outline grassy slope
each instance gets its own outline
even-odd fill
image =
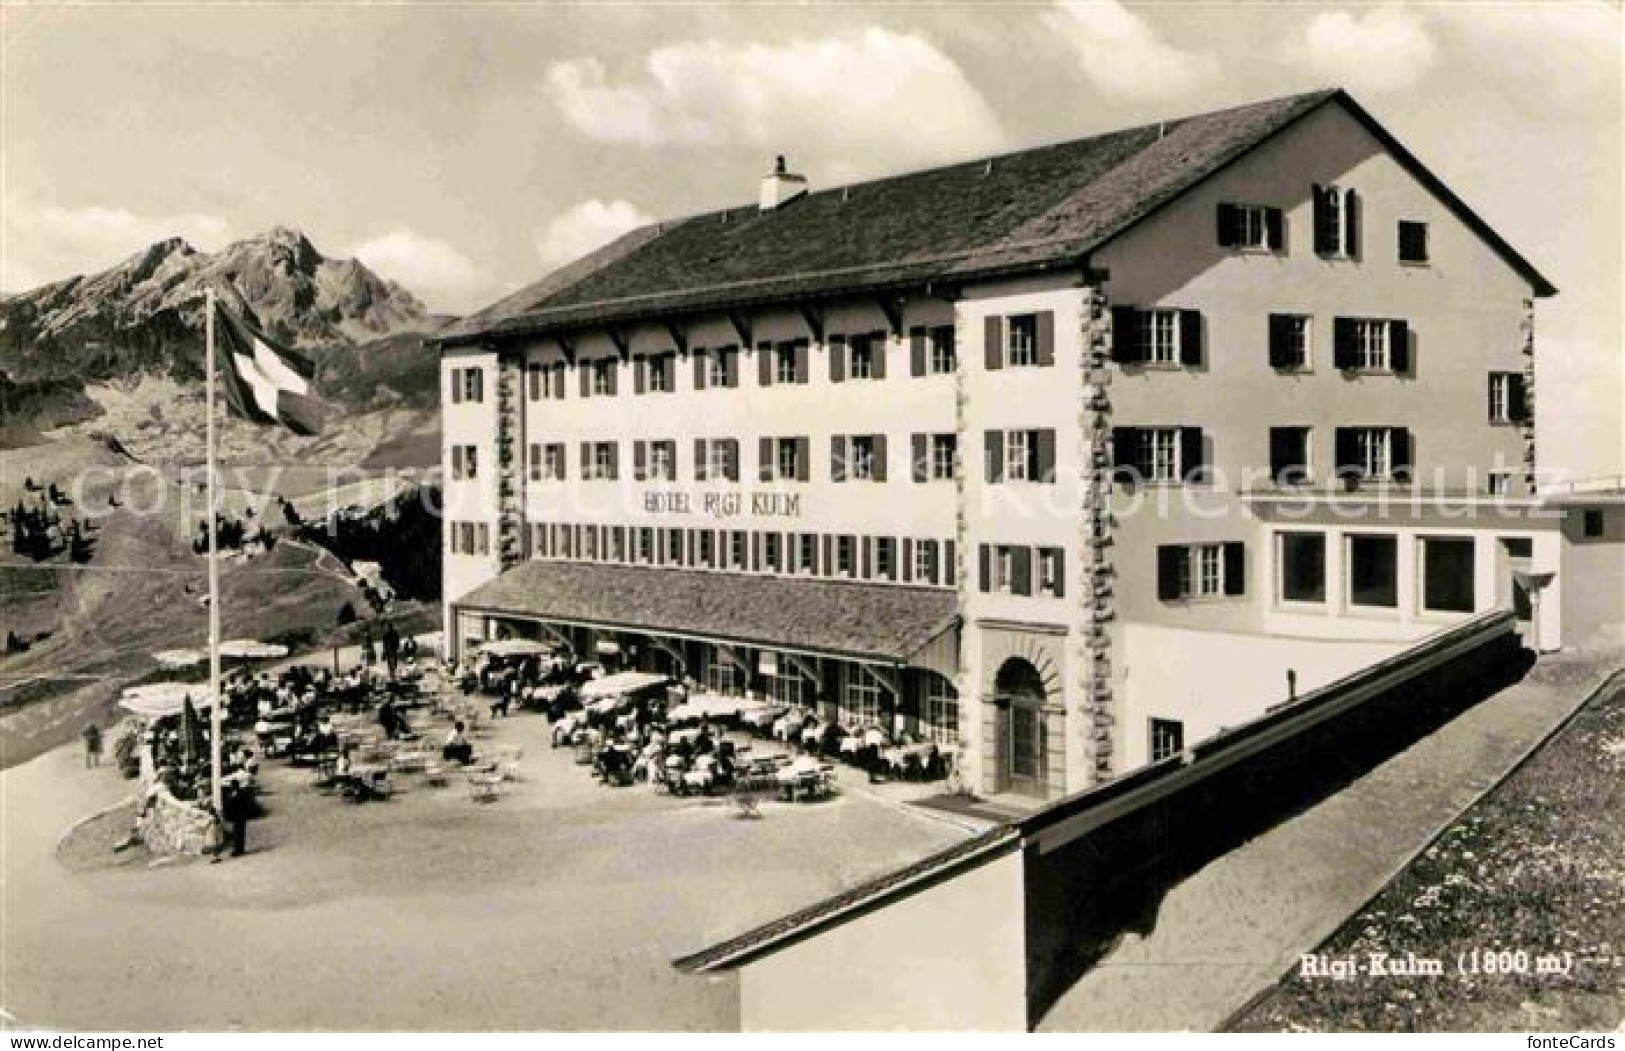
[[[1315,951],[1333,956],[1381,951],[1444,959],[1445,977],[1373,978],[1339,981],[1291,976],[1236,1023],[1239,1030],[1473,1031],[1614,1029],[1625,1014],[1625,705],[1625,690],[1616,690],[1593,701],[1522,768],[1470,810],[1358,914]],[[1457,975],[1457,956],[1475,950],[1525,950],[1530,954],[1571,952],[1576,962],[1569,975]]]

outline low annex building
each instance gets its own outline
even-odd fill
[[[813,191],[780,160],[750,204],[642,228],[467,319],[441,336],[446,487],[445,624],[452,647],[509,634],[556,638],[582,653],[913,731],[958,749],[968,783],[980,791],[1054,798],[1178,751],[1259,713],[1259,697],[1285,698],[1364,665],[1441,626],[1498,607],[1516,606],[1528,636],[1550,649],[1567,633],[1560,564],[1565,520],[1534,493],[1534,302],[1554,287],[1344,92],[1325,90],[841,188]]]

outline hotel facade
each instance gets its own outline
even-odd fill
[[[459,324],[441,337],[445,450],[445,628],[453,652],[508,634],[556,640],[579,656],[690,677],[712,691],[753,693],[937,740],[957,752],[966,783],[977,791],[1053,799],[1166,755],[1465,616],[1516,605],[1534,642],[1552,648],[1564,637],[1561,554],[1572,520],[1534,495],[1534,301],[1556,290],[1343,91],[1297,96],[819,193],[779,163],[750,205],[643,228]]]

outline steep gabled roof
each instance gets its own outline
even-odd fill
[[[1343,91],[1326,89],[806,195],[770,212],[751,205],[643,227],[610,246],[467,319],[440,336],[443,346],[507,335],[535,334],[801,299],[866,293],[1077,265],[1083,257],[1320,107],[1336,101],[1373,133],[1404,166],[1482,237],[1543,296],[1556,290]]]

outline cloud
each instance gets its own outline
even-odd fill
[[[711,40],[673,45],[650,51],[639,75],[617,81],[596,58],[561,62],[547,69],[544,91],[575,129],[597,141],[639,147],[746,145],[768,153],[781,151],[812,155],[825,161],[824,175],[934,161],[999,149],[1005,137],[992,109],[955,62],[923,37],[872,27],[844,35],[776,44],[740,44]]]
[[[483,287],[484,279],[476,265],[455,248],[445,242],[403,228],[365,240],[349,249],[349,254],[384,276],[395,280],[435,307],[467,308],[473,295]]]
[[[100,205],[69,207],[35,202],[9,196],[4,201],[0,235],[4,242],[4,266],[0,276],[0,291],[19,292],[71,276],[103,270],[159,241],[178,235],[201,250],[216,250],[230,239],[231,225],[219,216],[191,213],[158,216],[139,214],[122,208]]]
[[[607,244],[623,234],[651,222],[652,218],[624,199],[607,202],[591,199],[579,203],[552,219],[536,236],[535,245],[538,256],[549,271],[573,261],[593,250]]]
[[[1041,16],[1044,25],[1075,52],[1081,75],[1100,91],[1111,96],[1129,99],[1159,99],[1180,95],[1211,79],[1219,68],[1213,56],[1180,50],[1161,39],[1149,23],[1114,0],[1062,0]]]
[[[1396,91],[1413,86],[1432,66],[1437,48],[1425,25],[1411,12],[1394,7],[1378,7],[1357,15],[1343,10],[1322,12],[1309,21],[1302,32],[1291,37],[1282,48],[1283,59],[1322,76],[1326,81],[1357,90]]]

